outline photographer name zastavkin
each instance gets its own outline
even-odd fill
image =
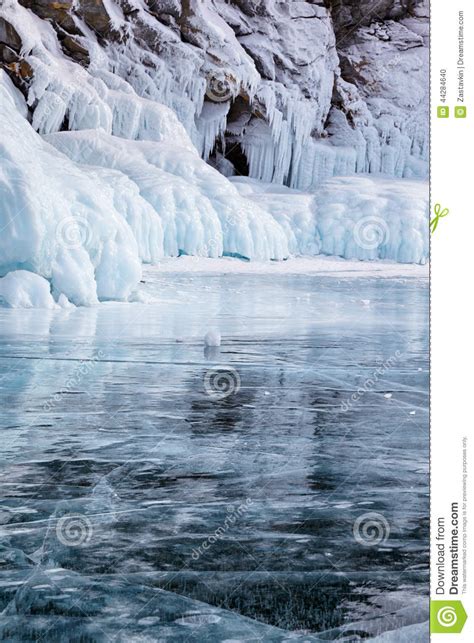
[[[436,591],[436,595],[457,595],[459,592],[459,503],[451,503],[450,525],[446,529],[446,519],[440,516],[437,521],[437,531],[434,539],[436,548]],[[447,578],[446,565],[446,558],[449,557],[449,578]]]

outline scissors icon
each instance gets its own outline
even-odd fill
[[[445,207],[442,211],[441,209],[441,205],[438,203],[439,204],[435,204],[434,209],[435,216],[430,222],[430,227],[431,233],[434,233],[438,225],[439,219],[444,217],[448,215],[449,214],[449,210]]]

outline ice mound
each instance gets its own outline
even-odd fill
[[[0,70],[0,119],[5,125],[0,144],[0,187],[2,206],[0,212],[0,227],[2,231],[0,242],[0,274],[22,269],[37,273],[50,281],[54,291],[65,296],[75,304],[86,305],[94,304],[100,299],[126,299],[142,276],[137,243],[132,231],[125,218],[123,208],[119,211],[116,206],[117,195],[102,173],[80,167],[58,152],[35,133],[18,108],[19,95],[6,75]]]
[[[241,177],[235,177],[231,179],[241,194],[253,200],[272,214],[286,232],[291,254],[312,255],[322,254],[338,256],[348,259],[370,260],[383,259],[404,263],[424,264],[428,261],[429,247],[428,224],[429,196],[427,183],[420,180],[397,179],[372,175],[336,177],[325,181],[315,193],[310,194]]]
[[[251,201],[240,196],[234,185],[203,161],[191,144],[181,147],[158,141],[131,141],[108,134],[101,129],[59,133],[41,138],[24,117],[26,111],[23,99],[4,72],[0,72],[0,114],[2,123],[8,124],[0,144],[2,205],[0,220],[3,233],[0,243],[0,275],[19,268],[34,272],[50,280],[55,293],[64,295],[76,305],[90,305],[106,299],[127,300],[141,277],[141,262],[155,262],[162,257],[183,254],[217,257],[226,254],[261,260],[286,258],[289,253],[286,235],[274,218]]]
[[[4,305],[14,308],[56,308],[57,306],[51,294],[49,282],[45,279],[34,273],[23,270],[18,270],[9,273],[4,277],[0,279],[0,305]]]
[[[263,260],[286,258],[289,254],[287,236],[271,215],[252,201],[242,197],[232,183],[200,158],[197,152],[165,142],[145,141],[132,141],[119,138],[100,130],[89,130],[74,132],[61,132],[49,135],[46,139],[75,162],[91,166],[117,169],[137,186],[136,190],[160,217],[163,229],[163,251],[166,256],[185,254],[217,258],[223,254]]]
[[[292,255],[319,255],[321,248],[321,240],[317,229],[315,195],[272,184],[258,181],[244,177],[231,177],[231,181],[238,189],[241,194],[245,195],[271,214],[284,230],[288,240],[289,250]]]
[[[317,213],[317,227],[321,240],[321,254],[340,256],[349,259],[371,260],[376,259],[386,259],[402,263],[427,263],[429,251],[428,217],[429,207],[428,184],[423,181],[367,176],[360,175],[329,180],[321,186],[316,195]]]

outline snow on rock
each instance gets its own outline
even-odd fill
[[[46,308],[51,309],[57,307],[50,290],[50,283],[41,276],[25,270],[18,270],[7,273],[7,275],[0,279],[0,305],[16,308]]]
[[[32,78],[28,88],[28,104],[33,110],[32,125],[39,133],[44,134],[60,130],[64,125],[73,130],[99,128],[116,135],[134,139],[161,140],[168,138],[181,146],[192,148],[192,144],[184,128],[172,110],[164,105],[138,96],[129,83],[110,71],[111,62],[105,51],[98,45],[96,35],[76,18],[78,29],[81,24],[87,35],[78,39],[87,47],[91,62],[88,71],[65,56],[53,26],[22,6],[15,0],[6,0],[1,11],[20,37]],[[113,0],[109,0],[108,5],[115,6]]]
[[[353,147],[357,152],[357,172],[383,173],[399,177],[428,177],[429,139],[429,4],[427,0],[416,0],[408,10],[401,5],[395,9],[392,2],[386,2],[386,6],[357,3],[343,2],[336,5],[333,15],[338,46],[341,74],[336,79],[333,104],[329,113],[327,129],[332,144]]]
[[[427,175],[428,141],[428,6],[426,0],[399,4],[395,11],[393,2],[378,3],[375,13],[366,2],[362,14],[354,2],[323,3],[240,0],[230,3],[225,0],[175,0],[171,2],[116,0],[60,3],[4,0],[0,12],[16,35],[8,44],[7,64],[27,93],[33,125],[40,132],[102,128],[108,133],[135,140],[172,140],[184,148],[192,141],[204,159],[228,153],[231,162],[242,163],[239,153],[246,157],[247,168],[238,168],[256,179],[286,184],[297,189],[311,189],[327,176],[357,172],[382,172],[398,176],[414,177]]]

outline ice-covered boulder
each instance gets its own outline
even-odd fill
[[[176,0],[169,2],[114,0],[95,2],[66,2],[3,0],[0,13],[10,37],[0,49],[0,59],[27,95],[35,129],[46,134],[60,130],[103,128],[106,132],[132,139],[163,140],[169,134],[184,147],[187,133],[204,159],[224,153],[241,174],[302,189],[315,188],[329,171],[379,172],[410,177],[427,175],[428,143],[428,1],[420,0],[408,3],[395,0],[356,2],[349,0],[334,2],[290,2],[270,0],[228,2],[224,0]],[[173,121],[181,122],[181,132]]]

